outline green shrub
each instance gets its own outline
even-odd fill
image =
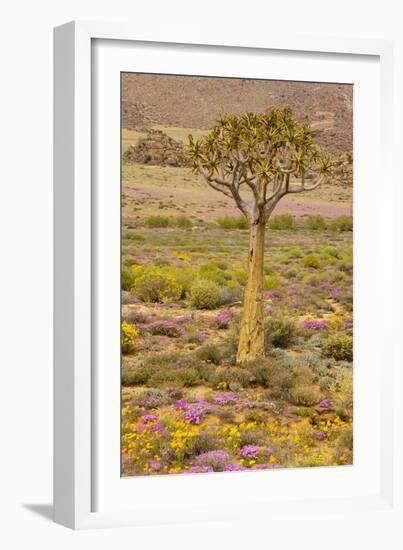
[[[191,285],[195,278],[195,270],[191,267],[184,266],[182,267],[169,266],[161,266],[161,272],[175,280],[178,285],[182,288],[182,292],[180,298],[185,298],[189,293]]]
[[[284,273],[284,276],[288,279],[293,279],[297,277],[298,273],[297,269],[291,268]]]
[[[211,378],[211,382],[214,387],[219,387],[225,389],[235,390],[235,384],[242,388],[243,387],[247,387],[251,384],[253,380],[253,376],[249,369],[242,367],[228,367],[226,366],[217,368]]]
[[[295,217],[290,214],[279,214],[281,215],[276,215],[271,218],[269,222],[269,228],[275,230],[290,230],[296,227]]]
[[[323,249],[323,253],[328,256],[335,258],[340,258],[340,250],[335,247],[331,246],[327,246]]]
[[[215,263],[211,262],[206,262],[199,265],[198,271],[198,278],[200,279],[212,281],[220,285],[224,285],[229,277],[229,275],[226,276],[226,273],[219,268]]]
[[[184,229],[191,228],[192,224],[191,220],[184,215],[183,215],[176,217],[172,222],[172,224],[176,227]]]
[[[266,319],[264,328],[265,334],[265,339],[266,347],[276,347],[285,348],[294,342],[296,337],[298,334],[298,329],[296,323],[292,318],[285,316],[273,316]]]
[[[179,300],[182,294],[183,290],[182,286],[172,277],[163,272],[160,268],[151,268],[146,270],[135,280],[134,289],[138,297],[144,302],[161,303],[165,303],[171,301]]]
[[[333,231],[340,231],[338,232],[347,231],[353,231],[353,220],[352,216],[339,216],[330,221],[329,228]]]
[[[267,290],[272,290],[278,288],[280,283],[278,277],[274,275],[270,275],[272,276],[265,276],[264,281],[264,289]]]
[[[275,371],[273,372],[272,366],[275,362],[266,358],[267,359],[257,359],[249,362],[247,366],[248,370],[251,374],[255,383],[261,386],[268,388],[273,380]]]
[[[291,259],[287,254],[283,253],[278,253],[273,256],[273,261],[284,265],[289,265],[287,264],[291,263]]]
[[[329,282],[332,283],[345,283],[346,281],[346,276],[344,272],[340,271],[334,271],[336,272],[331,272],[329,276]]]
[[[320,401],[322,396],[320,391],[318,387],[310,385],[299,385],[294,387],[290,391],[290,399],[293,404],[298,405],[304,406],[308,407],[316,404]]]
[[[289,257],[292,258],[301,258],[303,257],[303,253],[301,249],[297,247],[295,247],[291,249],[290,250],[288,253]]]
[[[190,289],[190,300],[191,306],[197,309],[215,309],[220,303],[220,289],[218,285],[213,281],[205,279],[197,279],[192,285]]]
[[[121,286],[122,290],[130,291],[132,288],[134,284],[135,280],[135,274],[132,269],[128,269],[124,267],[123,266],[121,273]]]
[[[211,363],[215,365],[220,365],[222,361],[223,357],[223,352],[220,346],[210,344],[206,344],[197,350],[196,355],[199,359],[208,363]]]
[[[224,229],[248,229],[248,223],[246,217],[242,215],[240,216],[226,216],[217,218],[217,222],[220,227]]]
[[[144,242],[146,239],[144,235],[136,233],[131,232],[127,232],[122,235],[122,238],[125,239],[141,242]]]
[[[169,385],[174,385],[184,387],[188,387],[203,383],[207,377],[211,375],[211,369],[207,374],[205,371],[213,367],[207,365],[203,365],[199,359],[193,354],[182,354],[178,352],[169,352],[160,354],[152,354],[145,357],[141,365],[132,366],[132,365],[127,366],[123,365],[122,374],[122,381],[125,385],[136,384],[148,384],[152,386]]]
[[[317,415],[316,414],[315,410],[309,407],[305,406],[299,406],[298,408],[294,410],[294,414],[301,417],[306,418],[313,418]]]
[[[319,257],[313,254],[309,254],[302,259],[302,263],[304,266],[313,268],[318,269],[320,268],[320,262]]]
[[[327,228],[327,224],[325,219],[320,215],[309,215],[305,221],[304,226],[304,227],[309,230],[319,231],[326,230]]]
[[[152,373],[146,367],[135,365],[127,365],[123,364],[122,368],[121,379],[122,385],[125,386],[138,385],[147,384]]]
[[[195,368],[189,367],[191,368],[180,369],[177,373],[177,377],[175,381],[185,387],[191,387],[196,385],[200,383],[200,378],[198,372]]]
[[[308,274],[304,276],[302,280],[303,282],[312,286],[318,286],[322,283],[324,279],[323,274],[317,273],[308,273]],[[312,295],[311,298],[313,298]]]
[[[266,415],[260,410],[256,409],[252,409],[250,410],[245,412],[244,416],[244,420],[247,422],[252,422],[261,423],[265,421],[266,417]]]
[[[322,345],[322,352],[325,357],[331,357],[337,360],[343,360],[351,362],[353,359],[353,337],[349,334],[337,333],[333,333],[323,340]]]
[[[170,223],[170,218],[166,216],[158,215],[147,217],[146,224],[149,228],[165,228],[169,227]]]
[[[243,285],[245,285],[247,281],[247,274],[245,270],[241,269],[238,269],[231,272],[231,277],[240,284]]]

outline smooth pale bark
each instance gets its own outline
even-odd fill
[[[245,288],[243,309],[237,357],[237,364],[243,364],[257,358],[264,357],[265,352],[264,347],[264,333],[263,298],[262,293],[263,287],[265,227],[265,223],[251,224],[249,239],[248,262],[248,279]]]

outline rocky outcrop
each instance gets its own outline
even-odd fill
[[[135,163],[165,166],[190,166],[190,162],[184,151],[182,144],[173,139],[163,132],[159,130],[149,129],[147,133],[146,137],[142,138],[136,145],[131,145],[125,152],[122,160],[126,163]]]

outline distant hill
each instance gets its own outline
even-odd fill
[[[203,77],[187,77],[164,75],[152,75],[127,73],[122,76],[122,127],[129,129],[145,129],[156,125],[206,129],[211,127],[221,111],[237,113],[248,111],[262,112],[274,107],[290,107],[299,121],[310,123],[320,144],[334,154],[347,153],[352,150],[352,109],[353,91],[351,85],[238,79]]]

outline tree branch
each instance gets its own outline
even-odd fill
[[[222,193],[231,199],[233,196],[231,192],[232,191],[226,191],[228,190],[219,186],[221,185],[217,184],[217,186],[214,182],[214,180],[208,179],[207,178],[207,183],[214,189]]]
[[[290,187],[286,193],[298,193],[306,191],[311,191],[317,188],[322,182],[324,180],[324,176],[319,176],[318,181],[314,184],[308,187],[305,187],[303,183],[299,188],[296,188],[292,189]]]
[[[245,215],[250,221],[253,216],[253,211],[251,207],[241,196],[239,192],[239,188],[242,183],[237,176],[237,171],[239,165],[237,161],[233,170],[233,175],[231,185],[231,192],[234,199],[238,207]]]

